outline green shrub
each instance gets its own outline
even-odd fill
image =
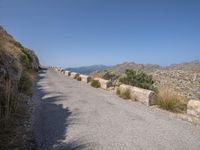
[[[171,88],[165,87],[166,88],[161,88],[158,93],[157,96],[156,103],[159,107],[164,109],[167,110],[174,112],[182,112],[186,111],[187,107],[187,103],[185,99],[186,98],[184,98],[180,96],[173,90]]]
[[[131,70],[126,70],[125,75],[125,77],[120,78],[120,82],[124,83],[125,84],[135,86],[146,89],[152,90],[156,90],[153,84],[154,84],[154,81],[152,76],[150,75],[145,74],[147,73],[142,72],[138,72]]]
[[[91,85],[91,86],[96,88],[100,88],[101,86],[100,82],[97,80],[92,80]]]
[[[111,74],[107,72],[103,75],[103,77],[102,78],[106,80],[109,80],[114,81],[118,79],[120,77],[114,74]]]

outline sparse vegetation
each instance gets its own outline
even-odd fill
[[[120,77],[114,74],[110,74],[109,72],[106,72],[103,76],[102,78],[106,80],[109,80],[114,81],[118,79]]]
[[[182,97],[177,94],[173,89],[166,87],[165,88],[161,88],[158,93],[156,101],[156,103],[159,107],[164,109],[167,110],[174,112],[182,112],[186,111],[187,107],[187,103],[185,99],[185,98]]]
[[[127,70],[126,69],[125,76],[120,78],[120,82],[124,83],[125,84],[135,86],[146,89],[152,90],[156,90],[153,84],[154,84],[154,81],[151,75],[147,75],[147,74],[143,72],[139,72],[131,70]]]
[[[97,80],[92,80],[91,82],[91,86],[96,88],[100,88],[101,86],[100,82]]]
[[[126,89],[125,91],[121,91],[119,87],[118,87],[116,91],[116,94],[120,97],[124,99],[131,99],[131,93],[130,89]]]
[[[10,35],[0,26],[0,145],[1,149],[16,149],[16,144],[19,149],[27,149],[23,145],[25,144],[24,135],[21,134],[24,132],[24,121],[28,114],[27,106],[28,96],[32,96],[32,89],[33,75],[35,71],[39,69],[39,64],[37,56],[29,49],[25,48]]]

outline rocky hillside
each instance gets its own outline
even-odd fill
[[[24,101],[26,96],[31,96],[32,92],[32,85],[34,72],[38,71],[39,67],[39,62],[38,58],[33,51],[24,47],[18,42],[10,35],[6,32],[4,28],[0,26],[0,140],[0,147],[3,149],[13,149],[6,143],[13,140],[13,143],[20,138],[15,138],[15,141],[12,136],[16,136],[19,132],[18,128],[21,123],[19,117],[24,116],[21,114],[25,114],[26,110],[22,105],[28,102]],[[4,138],[4,133],[6,135]]]
[[[146,74],[151,74],[156,82],[155,85],[159,88],[164,86],[168,86],[171,88],[175,89],[180,95],[184,96],[189,99],[200,99],[200,61],[191,61],[193,62],[189,62],[180,64],[176,64],[165,67],[162,67],[158,65],[152,65],[148,64],[146,65],[142,64],[130,63],[126,62],[126,63],[119,64],[108,69],[101,71],[95,72],[90,75],[95,76],[102,77],[106,74],[113,74],[119,76],[123,75],[125,71],[125,70],[129,69],[137,71],[142,71],[148,73]]]
[[[196,60],[193,61],[180,64],[173,64],[167,67],[166,68],[166,69],[171,70],[180,70],[187,71],[196,72],[200,72],[200,61]]]

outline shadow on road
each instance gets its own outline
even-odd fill
[[[45,89],[45,86],[41,84],[36,84],[34,90],[34,98],[37,102],[36,101],[37,105],[35,111],[34,128],[35,148],[33,149],[38,150],[78,150],[85,149],[88,145],[82,141],[84,140],[78,139],[70,142],[66,141],[65,140],[68,127],[72,124],[73,120],[72,112],[67,108],[64,108],[62,104],[59,104],[60,101],[63,101],[63,98],[61,94],[56,93],[56,89],[55,88],[55,92],[49,92],[48,89]],[[43,70],[38,74],[37,83],[40,83],[45,82],[45,78],[46,70]],[[49,83],[44,83],[47,84],[51,84]]]

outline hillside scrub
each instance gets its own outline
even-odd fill
[[[0,147],[4,149],[15,149],[11,146],[23,137],[19,134],[24,130],[19,130],[19,127],[22,126],[24,119],[28,114],[27,108],[25,105],[27,101],[32,94],[32,85],[34,77],[34,73],[39,70],[39,61],[37,57],[33,51],[25,48],[10,35],[0,26],[0,84],[0,139],[4,139],[0,141]],[[25,149],[24,147],[20,149]]]
[[[92,80],[91,82],[91,86],[96,88],[100,88],[101,86],[100,82],[97,80]]]
[[[120,77],[114,74],[110,74],[109,72],[106,72],[103,76],[102,78],[106,80],[114,81],[118,79]]]
[[[125,76],[120,78],[119,81],[122,83],[129,85],[138,87],[146,89],[153,90],[155,91],[156,89],[153,84],[154,84],[154,81],[151,75],[149,75],[143,72],[131,70],[126,70],[125,75]]]
[[[165,88],[161,88],[158,93],[157,96],[156,103],[160,108],[171,111],[172,112],[182,112],[186,111],[187,107],[187,103],[185,99],[185,98],[182,97],[177,94],[173,89],[166,87]]]

